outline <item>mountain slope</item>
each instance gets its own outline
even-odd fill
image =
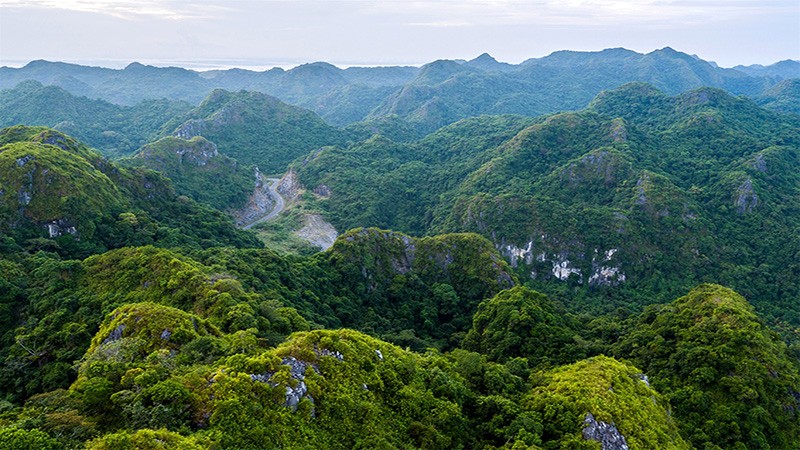
[[[153,171],[118,167],[81,143],[61,133],[46,128],[17,126],[0,130],[0,189],[2,193],[0,230],[19,244],[33,249],[42,248],[70,256],[85,256],[110,247],[151,244],[166,246],[186,246],[198,248],[216,245],[257,246],[257,241],[250,235],[236,230],[230,219],[220,212],[177,195],[166,179]]]
[[[687,437],[699,448],[713,443],[724,448],[749,447],[789,448],[798,439],[797,418],[793,405],[797,405],[797,390],[800,385],[798,362],[787,352],[785,344],[762,324],[746,300],[731,290],[715,285],[702,285],[672,303],[648,310],[642,316],[635,331],[619,343],[619,352],[631,358],[652,378],[654,387],[669,394],[670,401]]]
[[[242,91],[235,93],[216,89],[195,109],[165,125],[165,129],[169,134],[184,139],[201,136],[215,143],[223,155],[229,156],[245,164],[253,164],[266,173],[282,172],[290,161],[311,150],[327,145],[342,144],[345,139],[344,133],[328,125],[312,112],[286,104],[275,98],[261,93]]]
[[[134,106],[129,107],[72,95],[67,90],[54,86],[44,86],[34,81],[27,81],[19,84],[13,89],[0,91],[0,127],[22,124],[32,126],[48,126],[73,136],[100,150],[105,155],[114,157],[130,154],[143,144],[157,136],[162,125],[177,115],[186,113],[191,107],[188,103],[164,100],[146,100]]]
[[[542,58],[530,59],[519,65],[501,63],[485,53],[470,61],[436,61],[421,67],[360,67],[341,69],[324,62],[304,64],[289,70],[277,68],[261,72],[237,69],[196,72],[178,68],[159,68],[133,63],[121,71],[34,60],[22,69],[0,68],[0,88],[8,88],[29,79],[59,86],[74,94],[130,105],[145,99],[168,99],[188,101],[195,104],[215,89],[259,91],[291,104],[311,109],[331,123],[342,126],[366,119],[381,119],[395,114],[414,123],[420,131],[430,132],[441,126],[478,114],[520,114],[532,116],[559,111],[581,109],[602,90],[612,89],[629,82],[647,82],[672,95],[703,86],[717,87],[737,95],[756,96],[783,79],[796,78],[796,61],[784,61],[765,68],[752,66],[728,69],[667,47],[644,55],[621,48],[592,52],[559,51]]]
[[[242,208],[253,188],[254,182],[253,171],[251,167],[239,165],[236,160],[219,154],[216,145],[200,136],[186,140],[175,137],[167,137],[146,145],[140,149],[130,158],[120,161],[120,165],[143,167],[158,171],[170,179],[177,192],[190,197],[199,202],[206,203],[222,211]]]
[[[328,195],[319,202],[337,228],[374,224],[415,233],[476,232],[486,237],[541,290],[580,285],[590,297],[613,287],[645,302],[644,291],[673,295],[705,279],[727,283],[749,296],[772,317],[797,323],[795,302],[800,290],[780,280],[795,279],[798,268],[795,258],[800,211],[796,210],[800,181],[791,167],[800,150],[800,122],[796,117],[772,113],[743,98],[735,98],[719,90],[703,88],[671,97],[646,84],[634,83],[599,95],[586,110],[543,117],[534,120],[504,121],[494,118],[473,119],[445,128],[417,143],[397,144],[375,138],[346,150],[326,149],[294,164],[301,182],[311,187],[326,186]],[[414,210],[412,221],[400,211]]]

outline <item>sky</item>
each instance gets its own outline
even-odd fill
[[[559,50],[599,51],[605,48],[622,47],[644,53],[667,46],[730,67],[740,64],[768,64],[787,59],[800,60],[800,0],[437,0],[433,1],[355,0],[0,0],[0,65],[19,66],[38,58],[118,68],[134,61],[156,65],[173,65],[201,69],[226,67],[269,68],[274,66],[289,67],[312,61],[327,61],[342,67],[356,65],[418,65],[438,59],[471,59],[486,51],[500,61],[515,63]]]

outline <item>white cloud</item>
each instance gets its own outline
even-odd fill
[[[364,3],[366,10],[373,14],[406,16],[412,19],[405,22],[409,25],[441,26],[492,25],[544,25],[561,26],[565,25],[584,26],[647,23],[679,22],[683,24],[715,22],[745,18],[763,14],[798,14],[800,7],[796,0],[571,0],[463,0],[405,1],[389,0]]]
[[[0,7],[59,9],[80,12],[102,14],[128,20],[143,19],[156,19],[177,20],[210,18],[230,10],[230,8],[222,6],[223,2],[207,2],[166,0],[15,0],[0,0]]]

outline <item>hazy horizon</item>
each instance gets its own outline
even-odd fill
[[[195,60],[191,61],[171,60],[126,60],[122,59],[110,60],[62,60],[43,58],[37,58],[28,60],[5,61],[0,58],[0,67],[21,68],[32,62],[42,60],[50,62],[57,62],[92,67],[98,67],[118,70],[124,68],[133,63],[137,63],[161,68],[172,67],[178,67],[199,72],[218,70],[239,69],[258,71],[264,71],[276,68],[287,70],[306,64],[321,62],[329,63],[339,68],[344,69],[351,67],[379,67],[404,66],[419,67],[434,61],[414,62],[379,63],[346,61],[281,61],[251,60]],[[544,55],[538,55],[518,61],[503,61],[496,58],[500,63],[519,64],[529,59],[536,59],[546,57],[555,52],[564,51],[577,51],[569,49],[559,49]],[[767,66],[788,60],[781,60],[759,65]],[[468,61],[481,55],[476,55],[471,58],[462,58],[457,61]],[[598,52],[606,49],[601,50],[579,51],[580,52]],[[746,64],[739,64],[745,66],[753,65],[758,63]],[[719,66],[725,68],[731,68],[736,66],[723,66]],[[717,64],[712,60],[706,60],[707,62]],[[797,58],[792,60],[800,62]],[[644,54],[649,52],[638,52]],[[673,49],[680,52],[680,49]]]
[[[626,0],[540,0],[536,1],[504,0],[419,1],[219,0],[0,0],[0,65],[16,67],[38,59],[120,68],[134,61],[157,66],[171,65],[202,70],[235,67],[265,69],[325,61],[341,67],[356,66],[419,65],[438,59],[471,59],[485,52],[502,62],[518,63],[526,59],[543,57],[557,50],[592,51],[621,47],[644,54],[667,46],[725,67],[757,64],[768,65],[787,59],[800,60],[800,2],[793,0]]]

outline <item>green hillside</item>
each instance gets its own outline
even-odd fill
[[[20,68],[0,67],[0,89],[13,87],[26,80],[35,80],[46,85],[55,85],[73,94],[123,105],[134,105],[144,100],[170,99],[198,104],[215,89],[256,91],[313,111],[329,123],[339,126],[397,116],[411,124],[418,133],[427,133],[458,120],[482,114],[520,114],[530,116],[584,108],[601,91],[616,88],[628,82],[646,82],[672,95],[705,86],[719,88],[736,95],[746,95],[754,99],[781,81],[798,78],[798,62],[787,60],[768,66],[738,66],[733,69],[722,68],[701,58],[667,47],[644,54],[621,48],[612,48],[594,52],[558,51],[544,57],[529,59],[520,64],[501,63],[485,53],[471,60],[438,60],[420,67],[397,66],[340,68],[325,62],[304,63],[287,71],[278,67],[263,71],[234,69],[199,72],[173,67],[156,67],[135,63],[118,70],[38,60]]]
[[[110,162],[94,150],[59,132],[45,128],[16,126],[0,130],[0,227],[10,248],[40,249],[57,252],[65,256],[84,256],[120,246],[154,244],[167,247],[182,246],[201,248],[218,245],[258,246],[257,241],[250,235],[235,229],[230,218],[218,211],[176,194],[169,181],[159,174],[150,170],[121,168]]]
[[[416,234],[469,231],[484,235],[536,287],[554,294],[574,289],[593,299],[576,301],[584,307],[615,308],[621,304],[603,300],[610,287],[644,303],[667,299],[701,281],[720,281],[735,287],[750,297],[763,312],[780,321],[797,324],[799,290],[789,280],[797,278],[797,261],[800,181],[794,169],[800,148],[800,122],[796,117],[772,113],[743,98],[735,98],[719,90],[704,88],[671,97],[646,84],[632,84],[599,95],[586,110],[531,119],[490,117],[464,120],[413,143],[396,143],[377,137],[345,149],[326,148],[294,163],[302,183],[310,188],[325,185],[331,194],[319,203],[338,230],[373,224]]]
[[[216,89],[196,108],[184,115],[174,119],[164,127],[164,132],[183,139],[201,136],[215,143],[221,153],[245,164],[257,165],[264,173],[280,172],[285,169],[287,164],[299,156],[322,146],[345,143],[345,135],[339,130],[328,125],[312,112],[286,104],[275,98],[256,92],[229,92]]]
[[[131,106],[121,106],[101,100],[95,100],[73,94],[62,88],[51,85],[46,86],[34,81],[25,81],[10,89],[0,91],[0,127],[4,127],[22,124],[32,126],[47,126],[72,136],[99,150],[106,156],[115,157],[131,154],[142,145],[158,136],[162,126],[175,116],[186,112],[192,107],[188,103],[163,99],[146,100]]]
[[[157,171],[170,179],[178,194],[186,195],[199,202],[207,204],[223,211],[242,207],[253,189],[254,179],[252,167],[239,165],[237,161],[219,153],[216,145],[202,137],[198,136],[187,140],[175,137],[167,137],[145,145],[130,158],[120,161],[120,165],[149,168]]]
[[[797,388],[800,384],[797,358],[788,352],[784,343],[770,330],[766,328],[745,299],[729,289],[716,285],[702,285],[670,304],[648,309],[639,319],[632,333],[617,344],[617,352],[630,358],[652,378],[654,387],[667,395],[685,436],[699,449],[714,444],[724,448],[791,448],[798,440],[798,416],[792,405],[796,403]]]
[[[645,55],[615,48],[601,53],[562,52],[514,66],[484,55],[468,62],[438,61],[422,68],[339,69],[323,62],[269,72],[219,71],[204,73],[130,65],[123,76],[143,79],[138,89],[125,90],[105,72],[58,65],[60,83],[92,92],[104,83],[126,99],[163,87],[144,79],[155,74],[184,79],[186,92],[218,82],[283,89],[299,102],[331,94],[324,108],[356,120],[364,111],[349,98],[376,105],[380,93],[395,90],[392,110],[339,130],[317,115],[258,92],[214,90],[197,108],[174,116],[167,101],[123,108],[28,82],[0,95],[21,94],[20,113],[45,119],[52,113],[35,101],[43,93],[59,98],[63,113],[78,118],[95,112],[97,121],[76,125],[95,133],[115,114],[121,129],[147,130],[161,114],[172,116],[155,139],[120,161],[54,128],[19,125],[0,129],[0,449],[452,449],[511,450],[792,449],[800,439],[800,123],[800,116],[702,84],[755,93],[767,81],[717,67],[667,48]],[[287,254],[237,227],[228,213],[251,193],[256,165],[262,173],[292,170],[281,185],[287,211],[259,232],[288,235],[308,212],[321,213],[340,232],[330,249]],[[590,91],[576,89],[584,81],[599,89],[635,72],[649,76],[658,87],[638,81],[598,94],[585,109],[539,116],[479,115],[488,101],[527,106],[532,97],[506,96],[496,84],[515,74],[533,74],[546,88],[547,74],[565,76],[562,88],[549,94],[570,102]],[[38,62],[25,70],[47,75],[48,64]],[[597,77],[586,76],[587,64],[598,69]],[[582,67],[568,77],[563,67]]]

